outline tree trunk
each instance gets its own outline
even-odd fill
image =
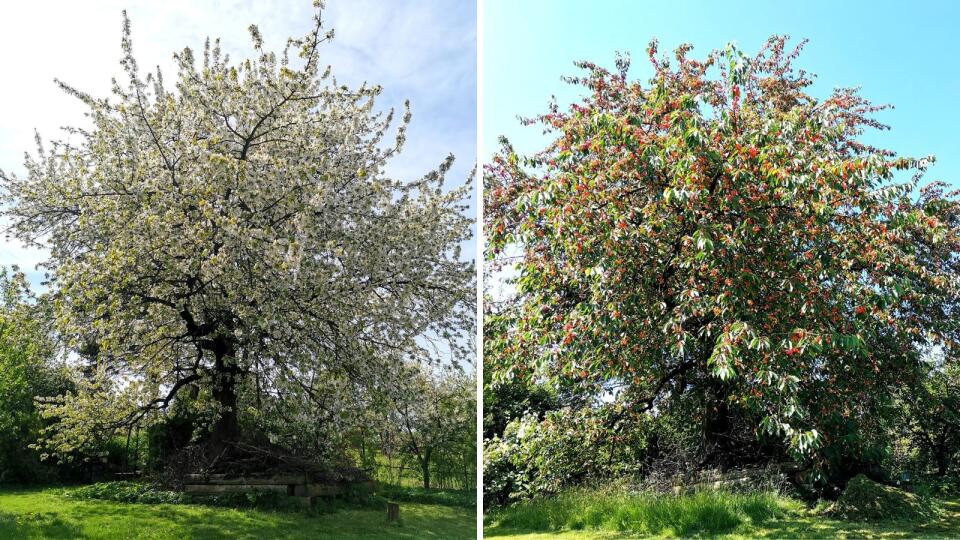
[[[430,459],[430,453],[428,450],[421,461],[423,484],[424,490],[429,490],[431,486],[430,483],[431,482],[430,473],[429,463]]]
[[[221,379],[221,387],[214,390],[213,395],[220,405],[220,415],[213,427],[212,432],[212,440],[219,442],[223,442],[236,440],[239,435],[239,427],[236,409],[237,399],[235,388],[235,382],[232,375],[225,376],[229,381],[225,382]]]
[[[704,443],[704,456],[702,462],[702,466],[717,466],[724,467],[730,464],[731,460],[735,461],[735,457],[731,455],[733,449],[731,444],[733,427],[730,416],[730,412],[726,398],[728,394],[726,385],[721,382],[712,382],[705,392],[705,405],[703,431]]]
[[[941,478],[946,477],[949,464],[948,454],[946,448],[945,441],[942,440],[937,450],[936,462],[937,461],[938,476]]]
[[[214,442],[223,443],[237,440],[239,436],[239,427],[237,411],[237,395],[236,391],[238,371],[235,366],[227,366],[228,351],[216,351],[216,359],[215,363],[216,379],[213,388],[212,395],[220,406],[220,415],[213,427],[211,437]]]

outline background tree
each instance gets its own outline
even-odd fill
[[[238,402],[243,391],[271,395],[290,404],[322,401],[326,385],[346,381],[370,387],[389,376],[402,360],[422,356],[425,341],[444,340],[458,351],[473,328],[473,264],[460,259],[459,245],[471,235],[471,220],[464,215],[470,183],[445,191],[443,181],[453,156],[418,181],[390,179],[383,168],[402,149],[408,110],[391,145],[384,142],[393,116],[374,111],[379,87],[346,88],[320,66],[319,48],[334,33],[325,30],[318,10],[312,30],[303,39],[290,39],[281,54],[264,51],[258,28],[250,26],[255,56],[235,64],[208,40],[199,67],[190,48],[174,55],[179,69],[172,89],[160,72],[142,75],[132,52],[129,22],[124,15],[122,47],[126,83],[114,82],[112,99],[98,99],[60,82],[62,88],[88,105],[92,128],[68,130],[71,140],[56,142],[26,160],[26,177],[0,173],[3,214],[16,238],[49,250],[48,268],[59,330],[73,348],[95,342],[95,375],[44,411],[58,422],[48,437],[49,448],[58,455],[86,446],[95,435],[150,421],[188,393],[209,418],[210,442],[220,444],[239,438]]]
[[[904,398],[907,406],[908,429],[913,446],[918,450],[923,468],[941,478],[956,474],[960,465],[960,369],[955,363],[943,369],[934,369],[921,387],[906,394]]]
[[[15,269],[12,273],[0,267],[0,482],[26,482],[56,478],[57,471],[41,465],[39,453],[34,447],[45,424],[35,400],[58,395],[72,388],[72,382],[65,370],[55,366],[57,347],[50,332],[47,306],[39,305],[31,295],[24,275]]]
[[[772,37],[756,56],[747,56],[731,45],[700,60],[689,58],[690,45],[677,48],[674,61],[657,56],[656,41],[647,50],[655,74],[647,85],[627,79],[629,60],[619,56],[615,72],[584,61],[585,76],[567,79],[588,89],[590,94],[564,112],[554,103],[548,113],[528,122],[541,124],[554,139],[531,157],[519,156],[506,141],[485,172],[485,223],[490,264],[515,268],[516,306],[484,322],[509,329],[496,334],[486,357],[495,383],[516,378],[577,386],[596,396],[612,396],[610,430],[630,416],[660,411],[676,396],[700,395],[705,405],[696,421],[706,435],[726,435],[725,419],[735,407],[756,417],[755,430],[780,437],[798,457],[838,441],[841,420],[867,418],[892,399],[892,389],[916,382],[923,372],[924,353],[934,347],[953,349],[957,342],[958,208],[955,196],[936,183],[920,188],[921,175],[932,158],[910,159],[865,143],[864,130],[885,127],[872,117],[877,108],[852,89],[838,89],[822,100],[806,92],[812,81],[806,72],[791,67],[801,49],[786,50],[786,38]]]
[[[431,489],[431,473],[438,463],[463,469],[469,474],[475,473],[476,442],[476,386],[475,379],[464,374],[449,370],[439,373],[413,366],[394,397],[394,422],[407,449],[415,457],[420,468],[424,489]]]
[[[561,407],[561,402],[555,390],[545,385],[534,384],[530,381],[515,379],[504,380],[494,385],[491,370],[484,370],[483,375],[483,440],[503,436],[506,427],[510,421],[531,414],[541,419],[547,412]],[[510,332],[509,319],[499,316],[506,309],[510,309],[510,302],[497,302],[490,294],[484,297],[484,354],[492,356],[498,353],[497,345],[500,341],[500,333]],[[489,284],[492,280],[488,277],[484,282]]]

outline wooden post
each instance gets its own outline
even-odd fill
[[[399,504],[394,502],[387,502],[387,511],[388,509],[387,518],[387,522],[396,522],[399,518]]]

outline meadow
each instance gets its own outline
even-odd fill
[[[8,488],[0,488],[0,538],[7,539],[192,539],[284,539],[307,538],[368,539],[474,539],[476,534],[474,510],[466,507],[401,501],[400,523],[387,523],[385,510],[347,507],[327,512],[307,512],[222,508],[192,504],[150,504],[128,503],[100,500],[76,500],[68,496],[72,488]]]
[[[767,493],[738,494],[708,491],[678,496],[631,495],[588,491],[571,491],[557,497],[522,503],[491,513],[485,518],[484,537],[511,540],[650,538],[691,537],[704,538],[960,538],[960,500],[938,500],[938,515],[930,520],[895,519],[873,522],[839,520],[827,516],[822,507],[811,508],[798,500]]]

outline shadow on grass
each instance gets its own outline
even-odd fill
[[[43,512],[35,514],[5,515],[6,519],[0,522],[0,538],[122,538],[140,535],[147,536],[194,538],[267,538],[288,537],[303,529],[303,524],[282,515],[251,516],[239,511],[209,511],[192,507],[114,503],[97,501],[66,505],[56,512]]]
[[[81,536],[81,531],[76,525],[66,522],[57,515],[49,513],[32,513],[17,515],[0,512],[0,538],[24,538],[28,537],[51,538],[76,538]]]
[[[838,538],[842,537],[859,538],[960,538],[960,501],[942,501],[942,514],[935,519],[924,522],[897,520],[874,522],[861,522],[827,519],[812,514],[802,515],[792,515],[766,523],[764,527],[750,532],[750,536],[758,538]]]
[[[43,538],[58,539],[91,538],[223,539],[298,538],[391,539],[404,540],[417,538],[440,539],[472,539],[476,536],[474,514],[466,509],[401,503],[401,524],[386,523],[386,512],[365,509],[345,510],[319,515],[309,515],[305,513],[226,509],[192,505],[118,503],[107,501],[75,501],[64,498],[54,491],[3,491],[0,495],[0,538]]]

